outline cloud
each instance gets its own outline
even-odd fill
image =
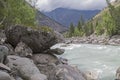
[[[90,10],[99,9],[103,9],[106,5],[106,0],[38,0],[36,4],[37,8],[39,8],[39,10],[44,11],[50,11],[60,7],[63,8],[75,9],[80,10]]]

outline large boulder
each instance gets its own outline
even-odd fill
[[[0,72],[0,80],[12,80],[9,74],[5,72],[1,71]]]
[[[18,72],[15,74],[19,74],[16,76],[19,76],[24,79],[27,80],[47,80],[47,77],[43,74],[41,74],[39,70],[35,65],[32,60],[28,59],[29,58],[24,58],[16,56],[9,56],[7,57],[8,63],[7,64],[13,71],[16,70],[18,70],[14,72]]]
[[[83,76],[83,74],[76,68],[72,67],[68,65],[58,65],[51,73],[49,79],[50,80],[86,80]]]
[[[35,29],[33,29],[23,26],[16,25],[16,26],[7,27],[5,31],[6,36],[7,38],[7,42],[11,44],[12,46],[16,47],[17,44],[21,41],[23,42],[31,48],[34,53],[37,53],[42,52],[48,49],[52,46],[58,42],[58,38],[57,38],[55,33],[53,32],[48,32],[42,31]]]
[[[2,62],[3,63],[5,59],[9,52],[9,50],[6,46],[2,45],[0,45],[0,62]]]

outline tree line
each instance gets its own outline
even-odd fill
[[[71,23],[69,30],[66,34],[66,37],[79,36],[90,36],[91,34],[102,35],[109,35],[107,36],[119,35],[120,33],[120,13],[119,15],[120,11],[120,6],[115,7],[117,6],[111,4],[109,1],[110,0],[106,0],[106,1],[108,5],[108,11],[105,11],[102,13],[101,14],[97,19],[92,19],[86,22],[84,20],[82,16],[81,16],[80,20],[77,25],[78,26],[75,26]]]
[[[67,37],[73,37],[74,36],[75,37],[88,36],[94,32],[93,23],[89,21],[87,22],[86,23],[83,17],[84,16],[81,16],[79,21],[77,25],[76,26],[72,23],[70,24],[69,31],[64,35]],[[89,26],[89,27],[88,28],[88,26]]]

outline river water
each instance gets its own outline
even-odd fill
[[[77,65],[80,70],[83,71],[91,70],[96,71],[99,76],[100,80],[114,80],[115,78],[115,74],[118,67],[120,67],[120,46],[112,46],[106,45],[108,46],[104,45],[99,45],[83,44],[71,44],[66,47],[65,46],[64,44],[58,44],[56,45],[52,48],[56,47],[60,48],[65,49],[65,53],[62,55],[60,55],[64,58],[68,59],[69,63],[72,65]]]

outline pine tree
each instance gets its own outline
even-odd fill
[[[83,26],[85,22],[83,16],[81,14],[80,18],[80,22],[82,26]]]
[[[92,22],[88,23],[90,24],[89,28],[90,27],[89,31],[90,29],[89,34],[90,35],[95,32],[94,31],[93,23]]]
[[[77,27],[79,31],[82,30],[82,26],[80,21],[79,20]]]
[[[69,37],[72,37],[74,33],[75,29],[74,25],[73,24],[72,22],[70,25],[69,33]]]

